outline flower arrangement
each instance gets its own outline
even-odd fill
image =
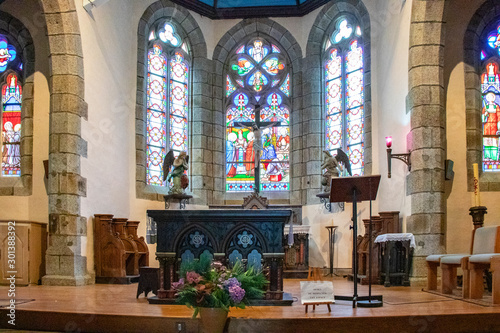
[[[258,272],[251,268],[245,271],[242,264],[238,261],[231,269],[224,266],[219,262],[212,262],[207,257],[190,262],[181,264],[180,273],[181,278],[178,282],[172,283],[172,287],[177,293],[177,303],[184,304],[191,308],[195,309],[193,316],[195,319],[201,307],[214,308],[221,308],[228,312],[230,307],[244,308],[249,299],[258,299],[263,297],[264,293],[264,287],[268,282],[262,272]]]

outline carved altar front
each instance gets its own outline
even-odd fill
[[[168,303],[175,299],[175,292],[170,286],[179,279],[178,272],[182,260],[191,260],[206,256],[222,262],[226,265],[230,265],[239,259],[247,266],[253,266],[264,271],[268,279],[269,283],[265,296],[266,301],[279,301],[283,299],[283,263],[285,255],[283,245],[284,225],[289,221],[292,214],[291,210],[220,210],[147,210],[147,216],[157,224],[157,258],[160,262],[160,289],[156,298],[150,298],[150,303]]]
[[[284,278],[307,278],[309,257],[309,226],[302,225],[302,205],[269,204],[268,198],[259,195],[254,192],[245,198],[242,205],[212,205],[208,207],[211,209],[250,210],[291,210],[292,214],[291,221],[287,222],[289,224],[285,226],[284,233],[283,244],[285,256],[284,263]],[[289,237],[290,230],[293,234],[293,243]],[[290,228],[290,223],[292,223],[292,228]]]

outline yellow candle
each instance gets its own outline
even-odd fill
[[[478,165],[479,164],[475,163],[473,165],[473,173],[474,193],[474,197],[475,207],[480,206],[480,202],[479,183],[479,178]]]

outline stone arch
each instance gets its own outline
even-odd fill
[[[447,0],[439,1],[413,1],[412,6],[409,53],[409,93],[407,99],[408,110],[411,114],[411,135],[412,139],[411,154],[411,171],[407,181],[407,193],[411,195],[411,215],[407,220],[407,232],[413,233],[419,246],[415,251],[413,257],[413,280],[425,279],[426,273],[425,256],[434,253],[444,253],[444,243],[446,203],[444,192],[444,163],[446,155],[445,116],[445,92],[443,75],[431,75],[427,73],[443,73],[444,60],[442,56],[445,47],[444,36],[445,23],[444,16]]]
[[[83,57],[78,19],[74,0],[39,0],[45,20],[50,52],[50,79],[49,83],[50,95],[49,173],[48,185],[49,191],[49,245],[46,255],[46,274],[41,281],[49,285],[78,285],[94,283],[87,272],[85,250],[82,246],[87,234],[87,226],[86,219],[80,215],[81,206],[80,198],[86,196],[86,179],[81,176],[80,165],[81,156],[86,157],[87,143],[81,138],[81,121],[87,117],[87,105],[84,99]]]
[[[150,29],[155,23],[164,18],[169,18],[176,22],[182,31],[180,31],[183,38],[187,38],[190,44],[192,58],[191,71],[190,99],[191,109],[189,116],[189,129],[190,143],[194,132],[194,134],[201,134],[203,129],[203,118],[210,113],[210,103],[205,100],[210,97],[209,90],[208,74],[211,66],[206,64],[207,47],[201,30],[194,18],[186,9],[170,2],[158,1],[147,7],[139,22],[138,31],[138,57],[136,116],[136,198],[163,201],[163,196],[168,193],[166,188],[146,184],[146,110],[145,77],[147,69],[146,62],[146,55],[147,45]],[[191,143],[188,151],[192,162],[196,152]],[[198,173],[191,168],[191,177],[197,177]]]
[[[291,131],[291,152],[290,163],[291,169],[302,169],[302,165],[294,154],[294,150],[302,146],[300,129],[296,120],[301,118],[300,112],[302,108],[302,49],[294,37],[280,24],[270,19],[264,18],[257,19],[245,19],[234,26],[221,38],[214,50],[213,54],[215,82],[214,105],[214,146],[219,148],[219,152],[214,157],[213,161],[216,172],[214,176],[214,199],[222,203],[226,197],[224,172],[225,166],[224,150],[225,144],[225,127],[224,122],[225,116],[223,104],[224,96],[224,82],[223,75],[230,52],[243,40],[258,36],[269,36],[282,46],[287,54],[292,66],[292,91],[290,133]],[[290,192],[286,199],[296,203],[300,201],[300,192],[295,188],[300,188],[300,179],[302,174],[292,170],[290,180]],[[277,193],[270,193],[265,195],[273,199]],[[236,193],[231,193],[232,197]]]
[[[482,152],[483,154],[481,113],[482,107],[482,96],[480,86],[482,69],[481,68],[481,62],[478,56],[481,50],[481,42],[480,38],[486,29],[490,29],[492,23],[497,23],[494,20],[499,18],[500,8],[500,4],[492,1],[486,1],[475,13],[471,19],[464,36],[464,69],[466,97],[466,131],[467,153],[467,185],[468,191],[473,191],[473,163],[477,163],[482,166]],[[500,191],[500,174],[496,173],[484,172],[480,171],[480,187],[481,191]]]
[[[0,196],[28,196],[32,194],[33,154],[33,115],[34,111],[33,102],[34,82],[35,60],[35,51],[32,37],[28,29],[16,18],[5,12],[0,12],[0,34],[7,36],[10,42],[16,48],[18,55],[22,57],[23,61],[23,72],[22,83],[23,95],[21,111],[21,144],[20,148],[21,152],[21,178],[0,178]]]
[[[311,188],[307,197],[309,203],[317,203],[316,194],[322,192],[319,182],[321,178],[321,167],[322,151],[324,144],[325,123],[324,118],[324,92],[322,80],[322,59],[325,39],[335,30],[335,19],[341,15],[353,15],[362,27],[364,61],[365,85],[364,89],[365,99],[364,115],[365,137],[365,174],[371,174],[372,166],[372,132],[371,125],[372,121],[371,82],[371,27],[369,13],[361,0],[347,1],[332,2],[324,7],[317,16],[309,34],[303,71],[309,74],[304,77],[304,87],[311,87],[304,91],[304,104],[309,106],[310,110],[303,110],[309,115],[304,120],[304,130],[309,129],[304,134],[312,135],[315,139],[313,144],[309,143],[303,147],[302,153],[305,161],[307,156],[311,167],[307,167],[307,174],[310,179]],[[308,119],[312,120],[317,126],[306,126]]]

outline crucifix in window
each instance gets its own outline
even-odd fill
[[[251,134],[253,134],[253,140],[249,140],[253,148],[254,162],[254,191],[259,195],[260,189],[260,161],[262,153],[262,141],[261,134],[262,130],[267,128],[280,126],[280,122],[265,122],[261,121],[261,109],[260,105],[256,104],[255,107],[255,122],[235,122],[233,126],[236,127],[244,127],[252,130]],[[251,164],[247,169],[251,168]]]

